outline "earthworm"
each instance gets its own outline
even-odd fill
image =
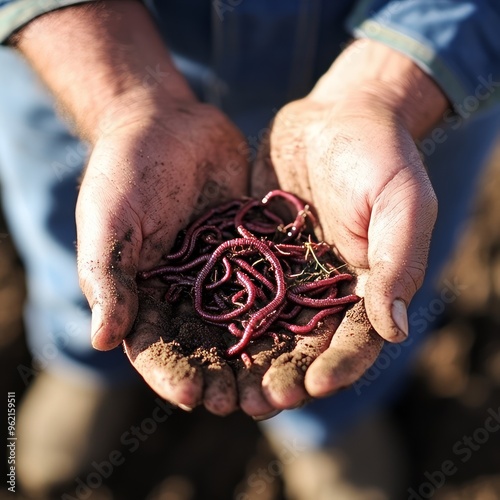
[[[296,304],[313,308],[330,307],[339,305],[348,304],[354,302],[358,299],[356,295],[349,295],[339,298],[334,297],[332,298],[319,299],[315,298],[303,297],[290,292],[288,292],[287,297],[290,301]]]
[[[261,273],[257,269],[242,258],[235,257],[230,260],[237,264],[240,268],[244,270],[256,279],[263,285],[270,290],[273,291],[275,290],[275,286]]]
[[[200,273],[195,283],[194,288],[195,295],[194,306],[197,313],[204,319],[219,323],[220,322],[225,322],[231,319],[234,319],[250,309],[253,305],[255,301],[255,287],[249,278],[238,271],[236,273],[238,280],[245,288],[247,292],[247,302],[242,306],[229,312],[216,315],[208,313],[203,310],[203,306],[201,298],[202,294],[202,287],[204,273],[202,272],[207,268],[207,264]],[[210,270],[212,266],[208,269]]]
[[[349,274],[345,273],[343,274],[339,274],[330,278],[328,278],[290,287],[289,291],[296,294],[303,293],[307,291],[311,291],[318,288],[323,287],[328,287],[340,281],[351,281],[353,277]]]
[[[294,239],[304,226],[306,217],[311,214],[308,213],[309,207],[293,194],[280,190],[272,190],[262,200],[262,204],[267,204],[271,198],[280,197],[288,201],[296,209],[297,213],[294,221],[283,228],[284,232],[286,232],[288,239]]]
[[[337,313],[343,310],[343,306],[337,306],[335,307],[321,310],[315,315],[311,319],[306,325],[296,325],[285,322],[280,320],[276,322],[276,326],[279,326],[297,334],[307,334],[311,332],[317,325],[320,320],[326,317]]]
[[[231,278],[232,274],[232,268],[231,263],[227,257],[223,257],[222,262],[224,266],[225,270],[225,273],[222,278],[207,285],[206,288],[209,289],[215,288],[226,282]]]
[[[169,273],[181,273],[184,271],[190,270],[195,267],[208,260],[210,256],[206,255],[201,255],[192,261],[178,266],[161,266],[152,270],[143,272],[139,275],[141,279],[147,279],[156,276],[163,275]]]
[[[281,313],[278,319],[280,320],[291,319],[295,318],[301,311],[302,307],[298,305],[294,305],[294,307],[287,313]]]
[[[205,322],[226,330],[237,341],[226,350],[225,357],[240,356],[246,367],[251,365],[251,358],[246,351],[251,343],[266,335],[279,342],[280,335],[311,334],[322,319],[340,313],[360,298],[353,294],[341,295],[339,285],[350,282],[353,278],[351,274],[338,272],[334,265],[333,254],[329,245],[317,240],[311,228],[317,225],[313,208],[295,195],[279,190],[273,190],[261,200],[247,198],[228,202],[209,210],[179,233],[173,251],[164,258],[169,263],[138,273],[138,279],[147,280],[156,277],[169,284],[164,299],[174,307],[180,300],[181,295],[193,297],[193,309]],[[293,211],[290,219],[285,220],[273,210],[283,200]],[[295,324],[303,311],[317,311],[305,325]],[[268,203],[275,198],[275,204]]]

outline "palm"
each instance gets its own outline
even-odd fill
[[[177,234],[197,212],[211,204],[244,195],[247,183],[246,163],[238,151],[243,139],[222,115],[207,107],[198,105],[191,113],[176,117],[174,130],[165,125],[174,121],[170,119],[133,123],[102,139],[95,147],[83,182],[77,208],[77,219],[79,239],[79,271],[82,287],[93,310],[93,346],[102,349],[114,348],[131,332],[124,344],[132,364],[158,393],[174,403],[193,406],[205,399],[208,408],[217,413],[226,413],[236,408],[236,385],[230,368],[223,370],[223,378],[228,389],[223,396],[211,389],[211,381],[217,382],[212,369],[201,367],[197,357],[186,352],[178,355],[168,348],[171,337],[170,316],[166,322],[164,306],[160,300],[163,290],[136,286],[136,272],[163,264]],[[164,356],[168,356],[173,363],[164,366]],[[165,347],[163,353],[157,350],[158,342]],[[186,372],[185,366],[193,367]]]
[[[358,278],[353,291],[365,299],[350,310],[340,325],[327,323],[313,335],[299,339],[292,357],[278,359],[264,376],[263,385],[267,399],[275,406],[285,408],[298,404],[310,396],[321,397],[354,383],[377,358],[384,339],[394,341],[398,332],[391,320],[391,296],[411,297],[421,282],[432,225],[435,217],[435,202],[432,191],[412,139],[396,121],[387,118],[378,110],[371,115],[368,108],[361,114],[337,114],[331,105],[325,106],[307,99],[287,105],[277,116],[272,127],[269,144],[263,149],[254,173],[253,190],[260,196],[270,183],[279,183],[280,187],[312,201],[318,212],[325,240],[335,244],[338,253]],[[410,280],[399,281],[400,265],[407,266]],[[284,385],[282,372],[286,369],[294,373]],[[303,365],[303,371],[295,369],[293,365]]]

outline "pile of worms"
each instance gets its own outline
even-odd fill
[[[230,201],[209,210],[178,234],[172,253],[166,256],[167,264],[139,273],[139,280],[159,279],[166,284],[165,302],[175,305],[190,296],[196,312],[205,322],[225,328],[236,341],[225,353],[227,359],[239,355],[246,365],[252,362],[246,351],[250,342],[264,336],[270,336],[278,343],[278,334],[310,334],[324,318],[342,312],[350,305],[358,301],[359,297],[353,294],[340,296],[339,284],[353,280],[352,274],[340,272],[333,264],[335,260],[330,246],[313,235],[317,219],[311,206],[293,194],[280,190],[272,190],[261,200],[250,198]],[[312,311],[310,320],[305,324],[298,324],[297,318],[305,310]]]

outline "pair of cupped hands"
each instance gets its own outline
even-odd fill
[[[337,100],[321,94],[321,89],[285,106],[275,117],[256,160],[250,165],[246,140],[225,115],[214,107],[193,100],[134,106],[124,119],[111,124],[97,138],[81,187],[77,208],[79,277],[92,311],[92,344],[99,350],[110,350],[122,344],[132,364],[157,394],[186,410],[202,404],[213,413],[225,415],[239,408],[255,418],[265,418],[279,410],[297,407],[312,398],[327,396],[355,382],[376,359],[384,341],[402,342],[408,334],[407,306],[424,278],[429,243],[437,209],[435,196],[411,134],[401,116],[384,103],[384,89],[369,88],[352,99]],[[180,379],[174,363],[167,364],[151,355],[151,345],[161,345],[160,337],[166,333],[161,317],[136,279],[137,273],[164,263],[177,235],[204,207],[242,196],[261,196],[277,185],[312,203],[317,210],[325,240],[335,248],[357,278],[354,291],[364,299],[354,306],[357,314],[347,314],[340,324],[330,322],[317,333],[298,338],[294,352],[279,363],[261,356],[250,368],[242,366],[236,373],[221,359],[223,369],[213,371],[209,365],[193,364],[188,376]],[[301,358],[305,370],[291,370],[286,362]]]

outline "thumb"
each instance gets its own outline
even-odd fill
[[[89,303],[92,310],[91,340],[93,347],[99,350],[109,350],[118,346],[130,331],[137,315],[138,307],[137,291],[134,277],[120,270],[114,270],[113,259],[103,258],[99,260],[86,259],[79,267],[80,286]]]
[[[437,214],[437,200],[423,165],[419,167],[400,170],[386,185],[373,204],[368,233],[368,256],[369,270],[364,290],[366,311],[371,323],[380,336],[391,342],[401,342],[407,338],[409,331],[407,309],[412,298],[423,282],[432,232]]]
[[[76,210],[78,242],[78,271],[81,288],[92,310],[92,324],[91,328],[92,344],[98,350],[108,350],[117,347],[130,331],[137,315],[138,307],[137,286],[135,281],[140,244],[140,231],[132,225],[126,226],[127,217],[114,217],[102,207],[109,207],[104,203],[96,203],[95,191],[82,188]]]

